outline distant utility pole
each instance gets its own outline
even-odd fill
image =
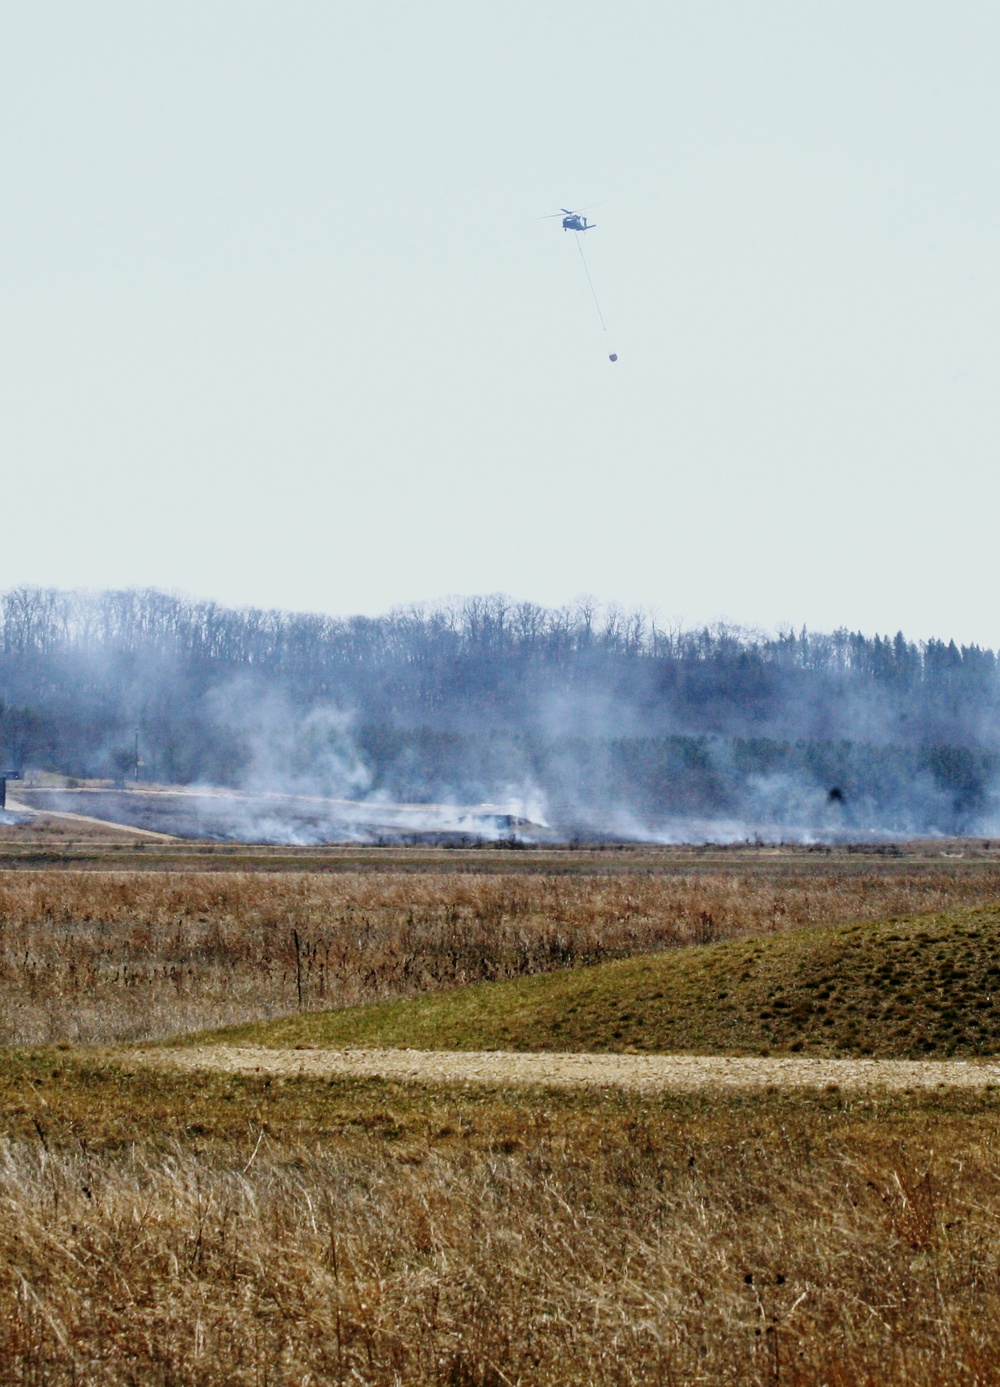
[[[18,770],[7,770],[0,772],[0,810],[5,810],[6,806],[6,789],[8,780],[20,780],[23,774]]]
[[[139,730],[137,727],[135,731],[134,750],[134,781],[137,783],[139,779],[139,769],[140,765],[139,750]]]

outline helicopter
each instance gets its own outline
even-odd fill
[[[562,207],[559,212],[547,215],[536,220],[543,220],[558,217],[562,218],[562,230],[570,230],[578,232],[583,232],[594,228],[596,224],[588,222],[587,217],[580,212],[567,209]]]
[[[572,230],[578,232],[586,231],[593,228],[596,224],[588,222],[587,218],[579,213],[564,208],[560,209],[564,214],[562,221],[563,230]]]
[[[537,220],[560,217],[563,231],[585,232],[594,228],[597,224],[589,222],[582,211],[576,211],[562,207],[559,212],[550,214]],[[581,241],[577,240],[576,245],[579,252],[604,335],[608,339],[608,332],[589,270]],[[617,353],[612,351],[609,355],[609,361],[615,363],[618,359]]]

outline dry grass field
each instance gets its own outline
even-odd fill
[[[880,1005],[899,1002],[898,974],[912,930],[920,966],[940,970],[929,919],[1000,900],[1000,871],[994,853],[958,857],[747,853],[704,855],[397,855],[324,858],[321,870],[193,870],[191,856],[164,870],[109,870],[119,849],[89,846],[91,871],[13,867],[0,872],[0,1037],[10,1048],[0,1053],[0,1383],[31,1387],[279,1387],[359,1383],[379,1387],[537,1387],[701,1384],[803,1387],[992,1387],[1000,1381],[995,1345],[1000,1329],[1000,1092],[711,1091],[663,1094],[198,1072],[143,1065],[121,1042],[284,1016],[319,1026],[323,1009],[432,994],[431,1002],[460,998],[463,983],[536,988],[677,962],[714,988],[728,950],[777,950],[783,987],[811,981],[795,951],[837,936],[836,922],[872,921],[856,972]],[[739,977],[755,1026],[796,1020]],[[576,1013],[579,1024],[621,1027],[616,1013]],[[275,867],[275,855],[261,854],[248,868]]]
[[[1000,1382],[995,1345],[1000,1315],[1000,1099],[998,1095],[853,1097],[839,1093],[669,1096],[434,1088],[382,1083],[159,1074],[118,1060],[53,1051],[5,1058],[0,1068],[5,1135],[0,1153],[0,1382],[37,1384],[434,1384],[443,1387],[686,1384],[969,1387]]]
[[[729,871],[635,871],[511,872],[405,871],[277,872],[0,870],[0,1044],[94,1043],[163,1037],[214,1027],[533,974],[688,945],[979,903],[1000,898],[1000,867],[992,859],[955,868],[933,860],[916,867],[846,857],[834,864],[761,855],[735,860]]]

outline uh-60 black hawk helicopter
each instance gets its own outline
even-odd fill
[[[570,230],[577,232],[584,232],[594,228],[596,224],[588,221],[585,215],[578,211],[562,208],[559,212],[537,219],[541,220],[561,217],[563,231]]]
[[[562,207],[558,213],[550,214],[537,220],[559,217],[563,218],[561,223],[563,231],[585,232],[595,228],[596,224],[589,222],[583,212]],[[605,337],[609,338],[607,328],[597,297],[583,250],[582,242],[578,239],[576,242]],[[608,359],[613,363],[618,361],[617,352],[611,351]]]

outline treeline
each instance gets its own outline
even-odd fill
[[[691,631],[664,627],[646,613],[582,602],[556,611],[492,596],[368,617],[341,618],[224,607],[152,591],[77,593],[22,587],[3,595],[0,640],[0,755],[10,766],[32,764],[74,775],[125,775],[134,761],[137,733],[144,779],[235,784],[292,774],[301,783],[315,760],[319,789],[417,799],[490,799],[531,787],[563,814],[600,814],[616,807],[647,820],[658,814],[763,815],[789,812],[794,796],[822,805],[826,818],[899,814],[909,792],[911,817],[948,832],[986,822],[991,811],[1000,708],[1000,671],[992,649],[851,632],[763,634],[719,626]]]
[[[839,630],[830,635],[791,631],[770,637],[723,624],[692,630],[661,627],[650,614],[583,600],[555,610],[494,595],[430,607],[417,605],[376,617],[337,617],[256,609],[233,609],[211,602],[195,602],[151,589],[93,593],[19,587],[2,596],[2,651],[5,659],[36,660],[69,655],[168,657],[202,669],[257,667],[317,685],[353,666],[457,659],[564,662],[591,656],[684,664],[755,663],[776,668],[861,675],[883,683],[908,684],[927,678],[963,678],[995,672],[998,659],[992,650],[940,641],[909,643],[901,632],[891,638]]]

